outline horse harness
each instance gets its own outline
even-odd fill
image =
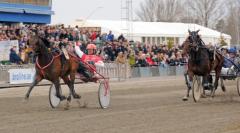
[[[190,53],[193,52],[194,53],[198,52],[199,49],[207,49],[208,55],[209,55],[209,59],[211,62],[215,60],[216,54],[216,49],[212,50],[210,50],[210,49],[206,47],[205,43],[203,42],[201,38],[198,38],[200,39],[196,41],[196,46],[193,45],[194,41],[189,41],[190,45]],[[193,39],[192,37],[191,39]],[[196,56],[195,57],[196,59]]]
[[[46,74],[44,70],[46,69],[53,63],[55,59],[61,56],[61,53],[55,56],[52,54],[52,51],[51,53],[52,57],[51,61],[46,65],[45,66],[41,66],[39,63],[39,60],[37,55],[36,62],[36,66],[39,70],[40,68],[41,75],[45,78],[46,78]]]

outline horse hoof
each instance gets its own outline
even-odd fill
[[[67,98],[64,96],[57,96],[60,100],[61,101],[65,100]]]
[[[69,96],[68,98],[67,96],[67,101],[70,102],[71,102],[71,96]]]
[[[184,101],[188,101],[188,96],[187,98],[186,96],[181,99]]]
[[[204,93],[203,95],[202,93],[201,98],[207,98],[207,97]]]
[[[225,92],[226,92],[226,88],[224,87],[222,87],[222,91]]]
[[[74,94],[73,97],[75,99],[81,99],[81,96],[77,94]]]

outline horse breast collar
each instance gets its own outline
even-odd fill
[[[62,55],[60,54],[56,56],[53,56],[52,60],[46,65],[42,67],[39,63],[38,56],[36,59],[36,64],[37,68],[39,68],[41,73],[43,77],[45,77],[45,73],[44,70],[50,66],[56,58],[60,57]]]

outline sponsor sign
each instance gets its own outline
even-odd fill
[[[10,69],[9,72],[10,76],[9,77],[10,79],[9,80],[10,84],[21,84],[32,83],[34,79],[35,75],[35,70],[34,68],[32,69]]]

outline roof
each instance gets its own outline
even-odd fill
[[[205,27],[196,24],[184,23],[179,23],[159,22],[146,22],[136,21],[132,22],[132,24],[122,21],[110,20],[85,20],[84,23],[87,27],[87,25],[91,27],[99,27],[104,28],[107,30],[111,30],[115,32],[126,34],[128,30],[124,30],[128,24],[132,25],[132,32],[133,36],[158,37],[185,37],[188,35],[188,29],[192,30],[196,30],[200,29],[200,30],[199,34],[203,37],[210,38],[219,38],[221,34],[224,38],[229,39],[231,39],[231,36],[226,34],[221,33],[215,30]],[[81,26],[84,27],[84,25]]]

